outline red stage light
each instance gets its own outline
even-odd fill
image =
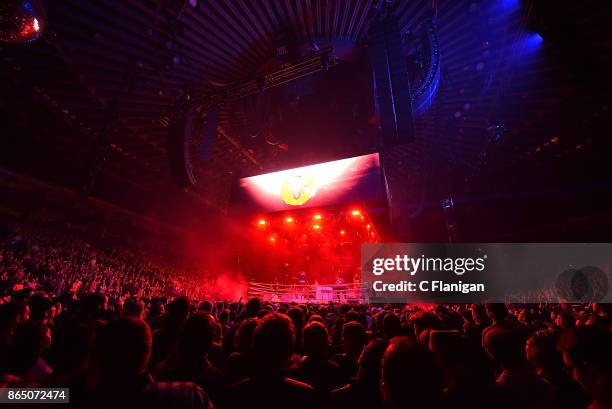
[[[265,226],[267,223],[265,219],[259,219],[258,224],[260,226]]]
[[[345,235],[346,234],[345,230],[340,230],[340,235]]]
[[[367,229],[370,229],[371,227],[370,223],[369,225],[368,223],[366,226]]]
[[[313,229],[318,230],[322,229],[321,228],[321,226],[317,224],[315,224],[314,226],[313,224]]]
[[[314,217],[315,220],[321,220],[322,218],[323,217],[319,214],[315,214]]]
[[[359,210],[354,209],[354,210],[351,211],[352,216],[359,216],[361,214]]]
[[[274,236],[270,236],[269,238],[270,242],[275,242],[276,240],[276,238]]]
[[[294,220],[293,217],[286,217],[285,220],[286,223],[293,223]]]

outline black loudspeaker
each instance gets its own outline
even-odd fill
[[[196,114],[194,110],[187,110],[176,115],[171,121],[168,127],[167,134],[167,151],[171,172],[178,186],[184,188],[195,185],[197,181],[194,175],[191,154],[191,145],[195,126]]]
[[[217,135],[217,129],[219,121],[219,114],[220,110],[218,105],[212,105],[209,109],[202,131],[202,136],[200,148],[200,159],[203,161],[207,161],[212,159],[214,142],[215,142]]]
[[[375,98],[381,121],[383,144],[386,148],[411,142],[414,138],[411,96],[406,60],[401,41],[401,33],[397,16],[389,15],[371,29],[369,39],[370,56],[373,73]]]

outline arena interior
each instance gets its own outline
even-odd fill
[[[612,364],[610,307],[612,204],[610,76],[612,72],[611,5],[606,1],[562,2],[551,0],[0,0],[0,402],[19,407],[63,403],[82,408],[345,408],[358,409],[479,408],[612,409]],[[371,281],[384,276],[366,267],[374,250],[406,248],[431,249],[446,256],[492,248],[509,252],[518,265],[534,255],[523,250],[544,243],[563,261],[570,250],[599,256],[588,263],[566,264],[541,286],[542,264],[521,280],[522,270],[496,265],[508,281],[528,283],[502,300],[493,293],[383,298]],[[465,283],[472,275],[455,270]]]

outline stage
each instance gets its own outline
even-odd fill
[[[263,291],[262,298],[269,299],[274,293],[279,300],[322,301],[338,301],[338,297],[358,300],[363,297],[346,283],[360,282],[361,244],[382,242],[381,233],[388,224],[388,199],[378,153],[370,154],[249,177],[238,180],[233,197],[232,213],[243,227],[241,240],[243,244],[237,251],[238,264],[234,266],[247,281],[253,283],[251,291]],[[343,284],[351,288],[340,294],[336,286]],[[280,283],[282,291],[273,290],[272,284],[261,283]],[[336,283],[332,285],[321,285],[317,283]]]
[[[368,287],[368,283],[357,282],[349,284],[285,284],[271,283],[249,282],[247,294],[249,298],[256,297],[264,301],[290,303],[294,302],[299,303],[312,303],[325,304],[330,302],[343,303],[369,303]]]

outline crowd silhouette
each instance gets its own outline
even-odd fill
[[[13,231],[2,241],[0,258],[0,387],[69,387],[72,406],[92,408],[127,407],[244,408],[456,408],[612,408],[612,361],[609,306],[605,304],[482,304],[423,305],[309,304],[263,302],[255,298],[245,301],[207,299],[197,292],[193,277],[129,254],[103,251],[76,239]]]

